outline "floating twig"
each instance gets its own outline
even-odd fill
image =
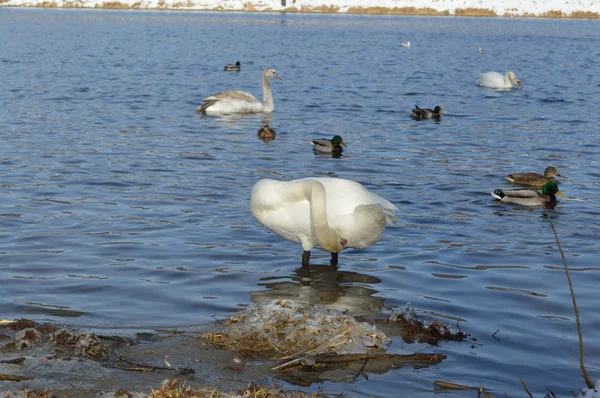
[[[439,363],[447,357],[442,354],[422,354],[418,353],[405,355],[399,354],[370,353],[364,354],[322,354],[305,356],[287,361],[272,368],[273,371],[282,371],[309,363],[311,366],[327,364],[336,364],[369,360],[380,360],[393,361],[408,364],[433,364]]]
[[[579,340],[580,358],[580,367],[582,371],[585,382],[590,389],[594,388],[595,386],[588,373],[585,367],[584,360],[584,350],[582,332],[578,308],[567,262],[559,240],[558,235],[550,215],[545,205],[543,207],[546,215],[548,219],[555,237],[557,244],[559,250],[564,264],[573,304],[575,314]]]
[[[4,374],[0,374],[0,381],[22,381],[33,380],[34,378],[35,377],[27,376],[14,375]]]
[[[434,383],[435,386],[445,389],[458,390],[479,390],[480,387],[476,387],[463,385],[454,383],[437,380],[435,380]]]
[[[533,398],[533,396],[530,392],[526,384],[526,383],[522,377],[519,377],[522,384],[524,388],[528,394],[529,397],[532,398]]]
[[[499,331],[499,329],[495,331],[492,335],[492,337],[499,341],[499,340],[500,339],[496,338],[496,335]]]

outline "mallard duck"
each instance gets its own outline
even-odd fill
[[[224,70],[227,71],[240,71],[241,69],[241,65],[240,61],[237,61],[235,65],[231,64],[229,65],[225,65]]]
[[[564,198],[566,197],[560,192],[555,182],[548,182],[543,187],[541,193],[534,190],[502,190],[498,189],[491,193],[493,197],[504,203],[513,203],[528,206],[538,206],[556,203],[556,194]]]
[[[268,125],[264,125],[261,129],[258,130],[257,134],[261,139],[266,140],[270,140],[274,138],[275,138],[276,134],[275,130],[273,129]]]
[[[335,178],[308,178],[292,181],[281,181],[269,179],[260,180],[253,187],[250,200],[251,213],[262,225],[285,239],[301,244],[303,249],[302,262],[303,266],[309,266],[310,250],[316,248],[332,253],[331,264],[337,265],[338,253],[347,248],[365,249],[376,243],[382,235],[387,225],[395,223],[397,219],[394,213],[398,208],[385,199],[371,192],[355,181]]]
[[[492,88],[499,89],[513,89],[513,83],[521,87],[523,86],[521,82],[512,71],[508,71],[505,75],[503,75],[497,72],[488,72],[480,75],[478,79],[478,85],[482,87]]]
[[[336,152],[340,153],[343,152],[342,146],[346,146],[341,136],[337,135],[330,140],[326,139],[315,139],[311,142],[315,151],[324,152]]]
[[[264,104],[259,101],[256,97],[246,92],[234,90],[229,90],[204,98],[204,103],[196,108],[196,112],[202,112],[208,114],[248,113],[269,112],[273,112],[274,108],[273,98],[269,80],[270,76],[282,80],[274,69],[266,68],[262,74],[262,83]]]
[[[416,105],[415,106],[415,110],[414,108],[411,112],[412,117],[416,119],[427,119],[438,118],[443,114],[442,110],[440,106],[436,106],[433,110],[428,108],[423,109]]]
[[[546,168],[543,175],[536,173],[531,172],[523,173],[518,173],[506,175],[505,178],[511,183],[516,184],[527,185],[535,187],[541,187],[549,182],[556,182],[554,176],[562,177],[558,172],[555,167],[550,166]]]

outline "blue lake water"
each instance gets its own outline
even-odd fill
[[[207,325],[250,304],[281,296],[350,309],[352,313],[377,312],[380,307],[412,305],[422,318],[456,324],[478,340],[435,347],[394,341],[391,352],[440,352],[449,356],[441,365],[419,369],[405,368],[348,383],[324,383],[324,391],[377,396],[431,396],[435,379],[486,387],[498,395],[523,396],[522,376],[535,396],[546,394],[545,385],[561,396],[585,384],[580,376],[575,318],[563,265],[550,225],[542,209],[496,204],[489,192],[496,188],[511,188],[502,176],[517,171],[538,171],[552,164],[564,175],[559,188],[568,197],[550,211],[569,264],[581,315],[587,364],[592,377],[600,378],[600,312],[598,308],[600,229],[600,117],[600,20],[485,19],[324,15],[16,9],[1,8],[0,13],[0,239],[0,318],[22,317],[76,327],[116,329]],[[388,229],[378,244],[364,251],[343,251],[337,271],[328,266],[328,253],[313,252],[310,286],[301,286],[301,247],[272,234],[256,222],[248,209],[251,186],[261,178],[292,179],[324,175],[355,180],[399,206],[400,225]],[[284,80],[272,82],[275,110],[269,120],[278,138],[266,143],[256,137],[264,116],[230,118],[197,115],[195,109],[205,96],[227,89],[245,90],[261,98],[260,73],[264,67],[274,67]],[[497,92],[476,86],[478,74],[514,70],[524,88]],[[308,140],[340,134],[349,146],[341,159],[314,155]],[[441,106],[445,113],[440,121],[413,121],[408,115],[415,104],[425,107]],[[240,60],[242,72],[223,72],[223,65]],[[473,397],[473,391],[445,394]],[[408,39],[413,45],[408,50],[398,44]]]

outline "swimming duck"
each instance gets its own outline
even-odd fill
[[[555,167],[550,166],[546,168],[543,175],[536,173],[531,172],[510,174],[504,177],[511,183],[516,184],[527,185],[535,187],[541,187],[545,184],[549,182],[556,182],[554,176],[562,177],[558,172]]]
[[[255,218],[264,226],[285,239],[301,244],[303,249],[302,262],[303,266],[309,266],[310,252],[315,247],[331,253],[331,265],[337,265],[338,253],[347,248],[365,249],[375,244],[383,234],[387,225],[395,223],[399,219],[393,214],[398,210],[396,206],[378,195],[369,191],[356,181],[334,178],[306,178],[301,180],[285,181],[266,179],[258,181],[253,187],[250,200],[250,209]]]
[[[224,70],[227,71],[240,71],[241,69],[241,65],[240,61],[237,61],[235,65],[231,64],[229,65],[225,65]]]
[[[478,50],[480,54],[483,54],[484,53],[484,49],[480,48]]]
[[[206,114],[250,113],[267,112],[273,112],[274,108],[273,98],[269,78],[272,77],[282,80],[274,69],[266,68],[262,74],[262,83],[264,104],[259,101],[256,97],[246,92],[234,90],[229,90],[204,98],[204,103],[196,108],[196,112],[202,112]]]
[[[311,142],[315,151],[324,152],[336,152],[340,153],[343,152],[342,146],[346,146],[341,136],[337,135],[330,140],[326,139],[315,139]]]
[[[543,187],[541,193],[534,190],[510,190],[512,191],[498,189],[491,193],[493,197],[503,203],[513,203],[528,206],[547,206],[545,205],[556,203],[556,194],[564,198],[566,197],[560,192],[555,182],[548,182]]]
[[[276,134],[275,130],[273,129],[268,125],[264,125],[261,129],[258,130],[257,135],[259,137],[264,140],[270,140],[275,138]]]
[[[414,109],[411,112],[411,116],[416,119],[427,119],[438,118],[443,114],[442,110],[440,106],[437,106],[432,110],[428,108],[423,108],[425,109],[419,108],[416,104]]]
[[[488,72],[480,75],[478,79],[478,85],[482,87],[492,88],[499,89],[513,89],[513,83],[521,87],[523,86],[521,82],[512,71],[508,71],[505,75],[503,75],[497,72]]]

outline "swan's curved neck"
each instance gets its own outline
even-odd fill
[[[274,110],[274,106],[271,88],[269,79],[264,72],[262,76],[263,99],[264,105],[264,110],[268,112],[272,112]]]
[[[328,224],[326,208],[326,192],[324,186],[318,181],[309,179],[301,181],[304,197],[309,201],[310,207],[310,216],[311,224],[314,230],[318,243],[322,249],[334,253],[340,252],[343,248],[340,242],[340,237]]]

